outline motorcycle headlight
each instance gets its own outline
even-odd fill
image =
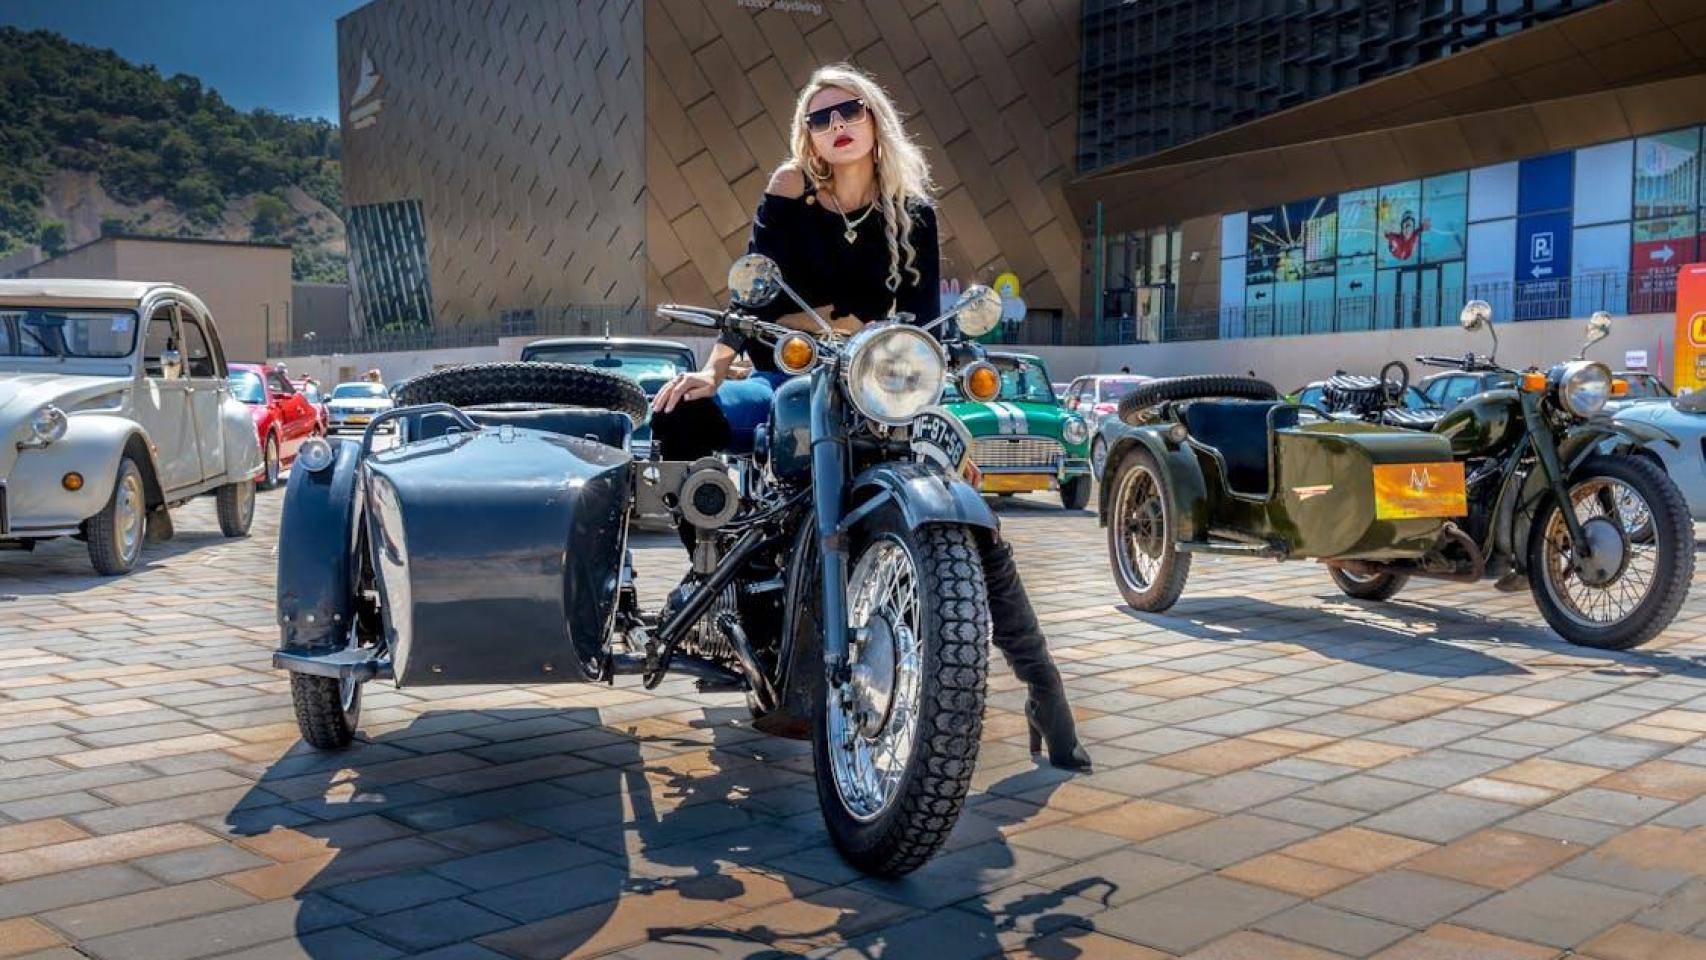
[[[1578,417],[1589,417],[1603,409],[1610,396],[1612,381],[1610,370],[1601,362],[1577,360],[1566,364],[1560,372],[1557,388],[1558,401],[1566,411]]]
[[[916,327],[895,322],[869,326],[849,340],[844,379],[851,401],[859,412],[870,419],[889,426],[907,424],[926,408],[939,402],[945,383],[946,361],[939,344],[930,334]]]
[[[29,422],[31,436],[27,442],[33,446],[43,447],[55,442],[64,436],[68,427],[68,416],[59,408],[50,404],[44,406],[33,414]]]
[[[1076,416],[1070,416],[1065,419],[1062,429],[1062,436],[1067,443],[1075,445],[1082,444],[1088,437],[1088,430],[1084,421]]]

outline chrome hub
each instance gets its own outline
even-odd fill
[[[1575,559],[1577,578],[1588,587],[1603,587],[1615,581],[1622,571],[1628,551],[1625,535],[1618,521],[1602,514],[1581,522],[1581,529],[1587,551],[1576,551]]]
[[[893,697],[897,643],[897,629],[886,614],[880,613],[873,616],[864,627],[860,628],[854,638],[854,660],[851,670],[851,691],[858,732],[866,737],[875,737],[881,732],[891,708]]]

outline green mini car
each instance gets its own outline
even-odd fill
[[[1054,395],[1048,370],[1040,358],[1024,354],[990,353],[986,358],[1001,373],[1002,389],[994,401],[978,402],[965,399],[952,384],[943,397],[943,406],[966,427],[972,439],[971,459],[981,472],[980,493],[1002,495],[1056,489],[1066,509],[1083,509],[1088,503],[1092,482],[1088,426],[1082,418],[1066,409]]]

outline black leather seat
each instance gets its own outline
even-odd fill
[[[1252,496],[1267,496],[1269,483],[1269,412],[1282,405],[1271,402],[1198,400],[1183,406],[1183,420],[1193,439],[1218,451],[1225,466],[1225,484],[1230,491]],[[1297,422],[1297,407],[1284,405],[1275,416],[1275,428],[1295,426]]]
[[[627,449],[633,428],[628,415],[605,410],[574,407],[530,405],[517,405],[463,408],[462,412],[481,426],[500,426],[505,424],[591,440],[621,449]],[[405,435],[411,440],[425,439],[443,435],[459,425],[451,416],[440,413],[432,413],[412,418]]]

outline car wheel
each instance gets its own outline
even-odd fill
[[[1060,485],[1060,493],[1063,507],[1068,510],[1081,510],[1085,508],[1089,500],[1091,490],[1092,478],[1087,475],[1074,478]]]
[[[261,488],[269,490],[277,487],[281,470],[278,446],[276,436],[269,434],[266,440],[263,452],[265,468],[260,483]]]
[[[1107,459],[1107,451],[1105,442],[1099,437],[1092,443],[1091,460],[1093,475],[1098,481],[1102,481]]]
[[[246,480],[221,486],[216,493],[216,512],[222,534],[229,538],[247,536],[252,523],[256,498],[256,484]]]
[[[128,573],[138,560],[144,538],[147,510],[145,489],[141,473],[134,460],[126,456],[121,458],[112,495],[104,508],[85,522],[84,531],[92,564],[97,573],[106,576]]]
[[[1121,460],[1116,475],[1110,479],[1113,491],[1107,524],[1108,544],[1116,583],[1127,603],[1137,611],[1158,612],[1168,609],[1178,600],[1188,576],[1193,555],[1179,551],[1176,546],[1178,519],[1173,514],[1165,473],[1148,449],[1139,449]]]

